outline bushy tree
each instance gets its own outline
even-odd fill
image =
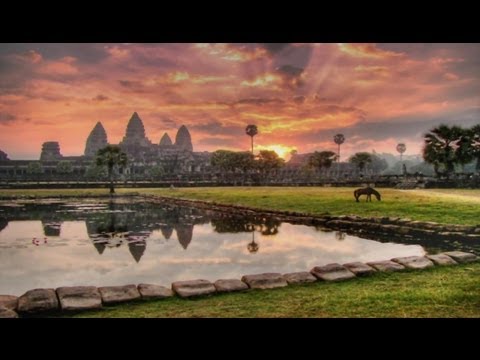
[[[275,151],[265,150],[261,150],[257,158],[256,163],[258,169],[263,173],[267,173],[271,171],[279,169],[285,165],[285,160],[279,157]]]
[[[164,167],[161,165],[155,165],[148,169],[148,173],[150,176],[152,180],[158,180],[162,178],[165,174],[166,173]]]
[[[359,152],[350,157],[349,162],[353,164],[358,168],[360,172],[364,171],[367,165],[371,163],[373,159],[373,157],[370,153],[364,152]]]
[[[318,152],[316,151],[309,157],[308,162],[308,166],[319,170],[326,169],[330,168],[332,164],[336,159],[338,155],[331,151],[326,151]]]
[[[67,175],[72,173],[74,169],[72,164],[70,161],[62,160],[57,163],[56,169],[57,173],[63,175]]]
[[[442,166],[447,177],[454,171],[456,163],[460,163],[458,157],[459,153],[458,149],[461,136],[464,135],[464,130],[457,126],[450,127],[446,125],[440,125],[424,135],[425,145],[423,149],[423,157],[426,162],[431,163],[434,167],[435,172],[438,176],[440,173],[439,169]]]

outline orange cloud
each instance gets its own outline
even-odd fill
[[[404,55],[403,53],[398,53],[391,51],[387,51],[380,49],[374,44],[339,44],[338,46],[341,51],[351,56],[361,58],[385,59],[397,57],[400,57]]]

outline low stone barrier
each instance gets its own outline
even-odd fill
[[[103,304],[111,304],[130,301],[135,300],[141,298],[141,296],[136,286],[134,285],[128,285],[124,286],[101,287],[98,289],[101,295],[102,300]]]
[[[341,265],[336,263],[332,263],[324,266],[320,266],[314,267],[310,272],[320,280],[329,281],[338,281],[347,280],[355,277],[355,274],[350,271],[345,267]]]
[[[181,297],[185,298],[195,296],[206,295],[214,293],[216,291],[215,287],[211,282],[206,280],[200,279],[201,280],[180,281],[172,283],[172,289],[175,293]]]
[[[57,288],[56,292],[59,300],[61,309],[65,311],[75,311],[84,310],[97,309],[102,307],[102,299],[99,291],[96,287],[90,286],[80,286],[78,287],[63,287]]]
[[[216,291],[220,293],[225,292],[241,291],[248,290],[249,286],[247,284],[240,280],[236,279],[218,279],[214,284]]]
[[[372,267],[365,264],[361,262],[351,262],[353,263],[348,263],[344,264],[344,268],[345,266],[346,268],[357,276],[363,276],[370,275],[376,272],[376,270]]]
[[[309,272],[302,272],[288,273],[283,275],[279,273],[268,273],[248,275],[243,276],[241,280],[235,279],[221,279],[212,283],[206,280],[179,281],[172,283],[171,289],[159,285],[149,284],[103,287],[97,288],[92,286],[68,287],[60,287],[56,289],[36,289],[28,291],[20,297],[9,295],[0,295],[0,318],[16,318],[35,314],[52,313],[62,311],[77,311],[99,309],[104,305],[142,299],[162,299],[169,298],[175,295],[185,298],[252,289],[270,289],[288,286],[292,284],[307,283],[318,281],[340,281],[380,272],[400,271],[406,269],[418,270],[438,266],[452,265],[477,261],[479,257],[474,254],[456,251],[433,255],[404,257],[394,258],[390,260],[364,263],[360,262],[347,263],[342,265],[336,263],[315,267]]]
[[[243,276],[241,280],[247,284],[250,288],[255,289],[269,289],[283,287],[288,286],[286,279],[279,273],[261,273],[263,274],[247,275]]]

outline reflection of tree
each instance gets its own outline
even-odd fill
[[[218,233],[233,233],[246,232],[250,232],[254,230],[254,225],[249,221],[244,219],[238,218],[218,218],[210,220],[214,230]]]
[[[222,218],[212,219],[211,223],[214,229],[218,233],[229,233],[250,232],[254,231],[255,227],[260,228],[261,235],[274,235],[278,233],[278,229],[281,224],[280,220],[273,218],[264,218],[260,219],[244,218],[236,217],[234,218]]]
[[[56,237],[60,236],[60,234],[61,222],[50,222],[46,223],[44,221],[43,225],[43,228],[45,236],[52,237]]]
[[[106,247],[118,247],[126,241],[128,241],[129,250],[134,259],[138,262],[145,251],[146,245],[145,240],[133,241],[129,236],[128,228],[126,224],[128,214],[116,213],[116,205],[113,200],[108,202],[108,213],[104,214],[96,219],[96,221],[86,220],[87,230],[90,237],[93,238],[93,244],[99,254],[102,255]]]
[[[256,242],[255,244],[255,231],[252,231],[252,242],[248,244],[247,248],[250,253],[254,253],[258,252],[259,248],[259,246]]]
[[[261,224],[261,231],[262,235],[275,235],[278,233],[278,229],[281,223],[280,221],[274,218],[267,218],[265,222]]]
[[[335,234],[336,239],[342,241],[340,240],[344,240],[346,236],[346,233],[345,233],[341,231],[336,231]]]

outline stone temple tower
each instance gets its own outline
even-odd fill
[[[146,138],[144,126],[142,121],[136,112],[134,112],[128,123],[125,135],[122,141],[119,145],[128,146],[133,145],[147,147],[151,145],[151,142]]]
[[[61,160],[63,157],[60,152],[60,147],[58,142],[51,141],[49,142],[44,142],[42,146],[41,156],[40,157],[40,161],[52,161]]]
[[[176,136],[175,145],[180,149],[189,151],[193,151],[193,147],[191,139],[191,136],[188,130],[185,125],[182,125],[179,129]]]
[[[108,144],[106,132],[101,122],[97,122],[97,123],[91,132],[87,139],[86,144],[84,155],[87,157],[91,157],[95,156],[98,150],[105,147]]]
[[[165,133],[162,137],[159,144],[161,146],[171,146],[173,145],[171,139],[167,133]]]
[[[7,157],[9,156],[4,152],[0,150],[0,161],[6,161],[11,160]]]

